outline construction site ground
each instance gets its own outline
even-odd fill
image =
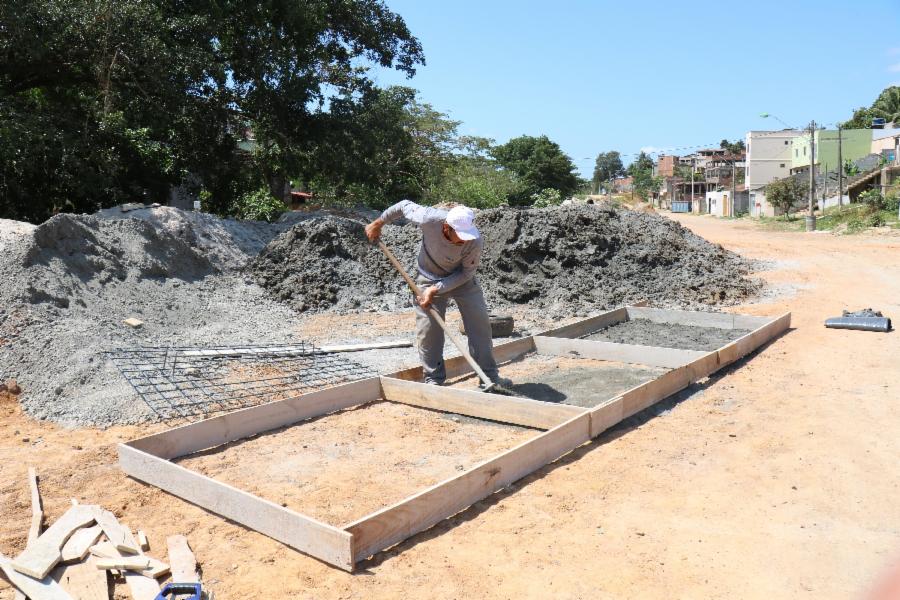
[[[892,565],[900,565],[900,504],[897,500],[897,458],[900,453],[899,335],[824,329],[823,320],[846,309],[875,308],[900,319],[900,236],[870,234],[851,236],[764,231],[748,222],[679,215],[678,220],[702,236],[750,258],[770,261],[764,277],[769,290],[763,299],[727,310],[763,316],[792,311],[792,329],[751,356],[638,416],[490,498],[363,564],[357,574],[348,574],[122,474],[117,465],[115,443],[166,428],[166,424],[69,429],[25,417],[14,398],[0,397],[0,508],[0,552],[14,556],[23,549],[30,516],[26,467],[37,466],[48,523],[66,511],[72,497],[109,508],[126,524],[140,525],[160,555],[166,535],[186,534],[204,570],[204,582],[219,598],[612,598],[858,598]],[[335,503],[353,503],[338,520],[381,504],[384,490],[353,477],[376,481],[384,471],[399,476],[403,494],[520,438],[515,428],[480,425],[406,407],[379,405],[320,420],[343,419],[351,425],[316,431],[305,442],[293,432],[289,444],[333,445],[336,458],[348,444],[376,443],[385,454],[351,475],[341,468],[319,469],[309,501],[333,498]],[[353,326],[355,335],[371,324],[373,338],[414,326],[411,315],[389,319],[366,312],[355,316],[318,315],[306,320],[308,338],[321,342]],[[0,579],[0,600],[13,598],[13,590]],[[127,598],[125,586],[117,586],[116,598]]]

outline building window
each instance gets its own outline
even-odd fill
[[[799,150],[797,149],[795,149],[795,157],[798,157],[799,155]]]
[[[785,168],[785,163],[780,163],[780,168]]]
[[[807,153],[806,148],[805,146],[803,149],[804,150],[803,154],[805,157]]]
[[[784,143],[784,145],[788,145],[789,141],[787,140],[785,140]]]

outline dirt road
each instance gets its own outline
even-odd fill
[[[0,403],[0,552],[16,555],[23,547],[30,512],[24,474],[28,464],[38,465],[49,519],[55,519],[67,508],[70,496],[107,506],[125,522],[149,533],[152,552],[163,547],[166,534],[186,533],[218,598],[546,598],[860,598],[889,564],[900,562],[900,506],[897,481],[900,474],[900,335],[826,330],[821,322],[847,308],[876,307],[900,320],[900,237],[763,232],[745,223],[684,215],[678,219],[704,237],[752,258],[774,261],[770,270],[761,274],[781,295],[734,309],[759,316],[793,311],[793,329],[753,356],[647,414],[634,419],[499,494],[363,565],[359,574],[346,574],[122,475],[115,463],[114,442],[148,432],[135,427],[70,431],[24,418],[15,402]],[[389,449],[404,433],[404,424],[387,420],[373,430]],[[366,490],[336,483],[335,496],[365,494]],[[0,599],[12,598],[12,590],[0,579]],[[119,585],[116,597],[128,597]]]

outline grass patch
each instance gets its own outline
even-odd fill
[[[877,209],[867,204],[856,203],[841,207],[827,208],[824,215],[818,215],[816,225],[817,230],[838,232],[848,234],[858,233],[874,227],[888,226],[894,229],[900,229],[897,212],[892,209]],[[805,231],[805,212],[792,215],[786,221],[783,216],[775,217],[762,217],[757,220],[761,228],[773,231]]]

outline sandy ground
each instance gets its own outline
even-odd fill
[[[900,556],[900,506],[898,492],[900,336],[824,329],[821,322],[843,310],[872,306],[900,319],[900,238],[891,236],[845,236],[762,231],[747,223],[684,215],[678,219],[704,237],[751,257],[772,261],[771,270],[762,274],[779,294],[734,310],[763,316],[793,311],[793,329],[750,358],[622,426],[477,505],[364,564],[357,574],[344,573],[151,487],[124,477],[115,464],[115,443],[162,427],[71,431],[25,418],[13,399],[0,402],[0,552],[15,556],[23,547],[29,519],[26,466],[38,466],[48,519],[56,519],[74,498],[104,504],[129,525],[142,528],[150,535],[151,551],[164,559],[164,537],[176,533],[186,534],[204,568],[204,580],[219,598],[542,598],[859,598]],[[390,445],[405,431],[403,420],[378,422],[379,435]],[[12,590],[0,579],[0,599],[12,598]],[[116,586],[116,597],[127,598],[124,586]]]

